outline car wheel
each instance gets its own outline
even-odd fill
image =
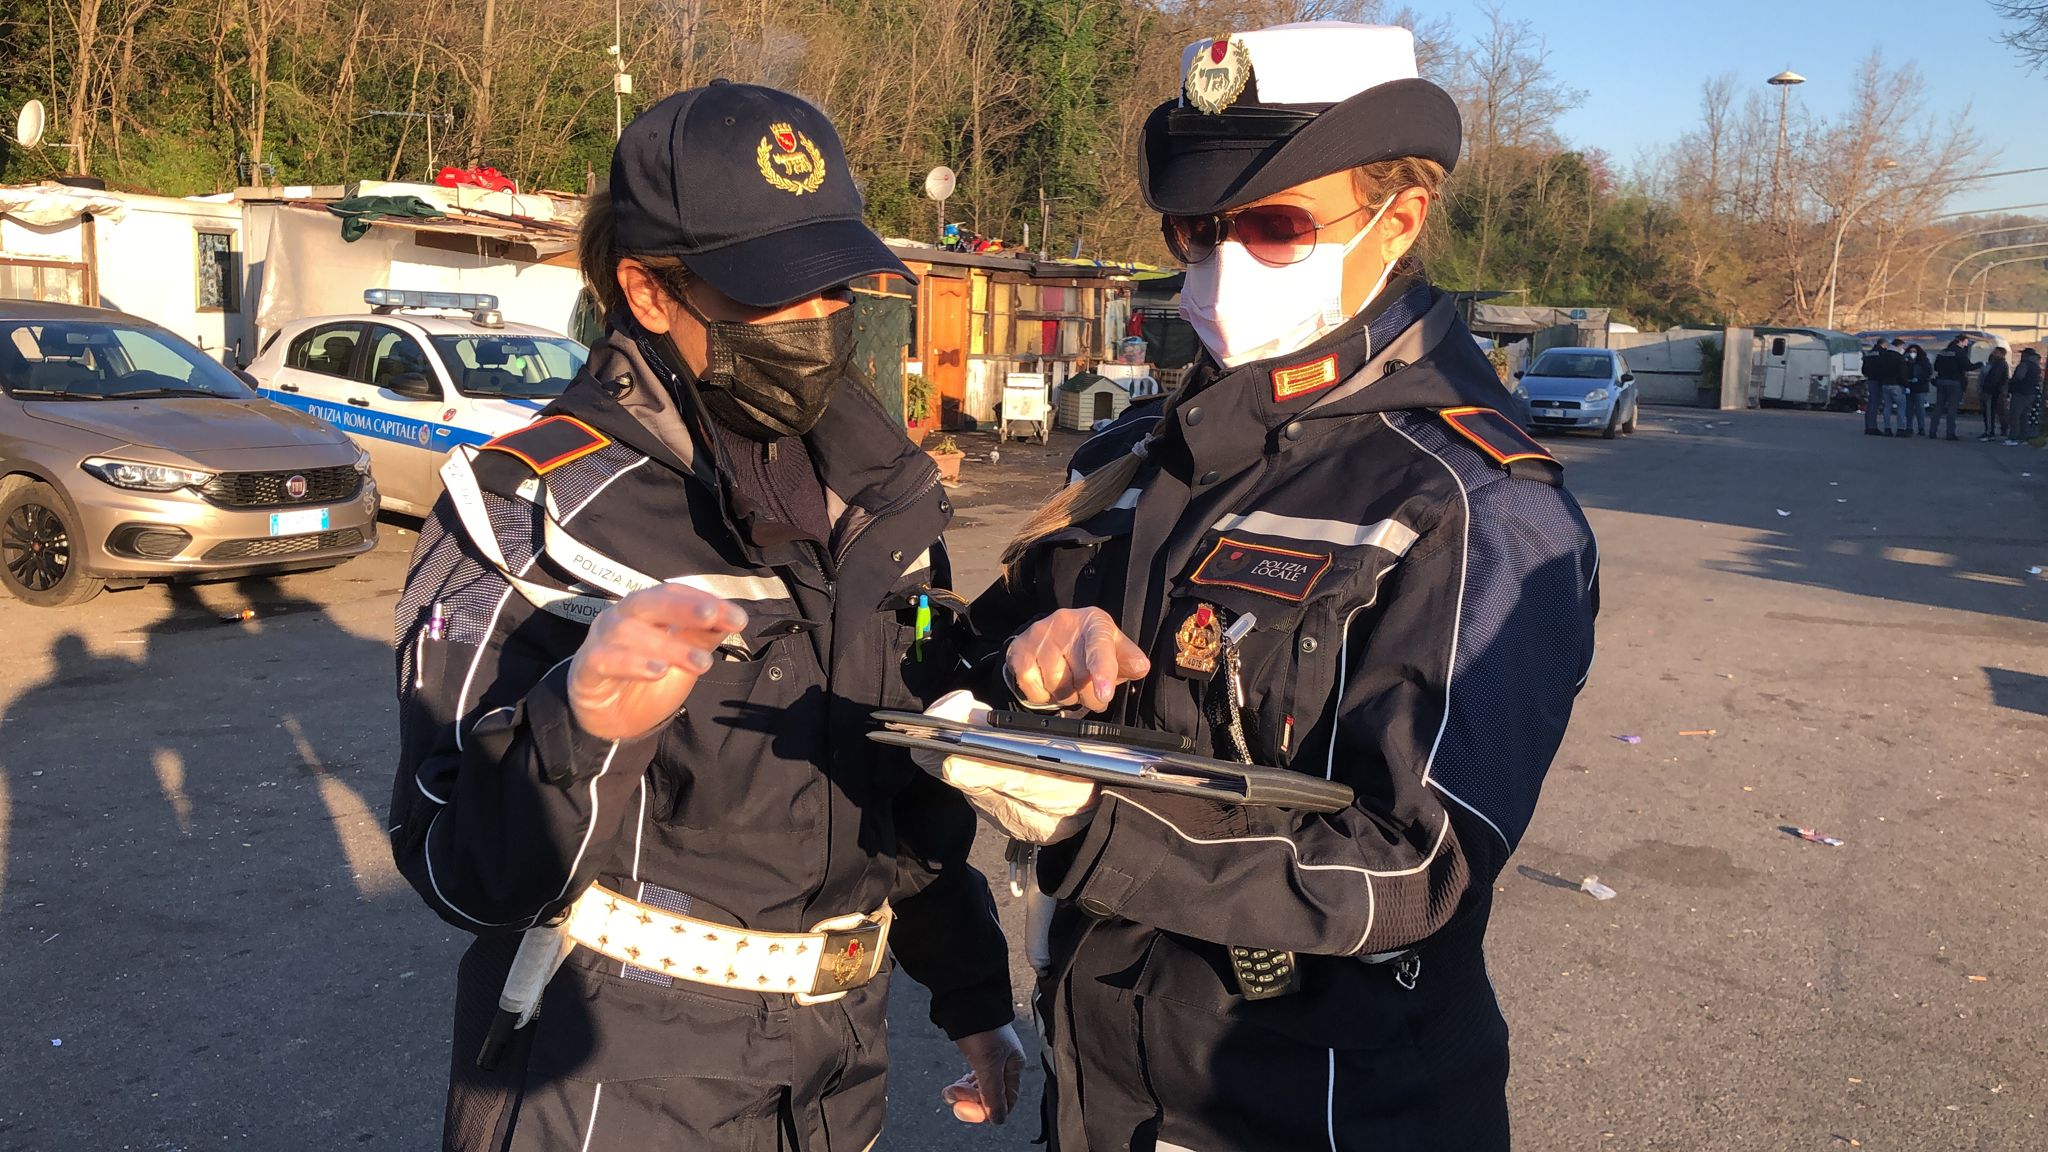
[[[1601,431],[1602,438],[1610,440],[1616,438],[1619,432],[1621,411],[1618,404],[1610,414],[1610,419]]]
[[[1625,435],[1634,435],[1637,429],[1639,414],[1639,405],[1631,403],[1628,419],[1624,425],[1622,430]]]
[[[0,501],[0,582],[17,598],[36,607],[60,607],[85,602],[100,592],[105,583],[84,570],[82,549],[77,546],[77,523],[64,500],[50,485],[31,481],[12,486]]]

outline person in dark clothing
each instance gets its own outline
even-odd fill
[[[866,737],[876,707],[919,707],[951,686],[963,632],[941,535],[952,510],[932,465],[853,373],[850,280],[909,272],[861,222],[862,203],[832,124],[811,105],[778,90],[721,82],[669,96],[632,121],[616,146],[608,190],[588,203],[580,248],[584,276],[608,326],[578,378],[532,425],[449,457],[396,613],[401,747],[390,834],[399,869],[441,918],[476,935],[458,970],[452,1066],[442,1145],[448,1152],[560,1152],[636,1148],[828,1152],[872,1146],[884,1123],[888,959],[931,990],[930,1018],[958,1044],[970,1072],[943,1094],[963,1120],[1001,1122],[1015,1100],[1024,1057],[1014,1029],[1006,946],[985,880],[967,862],[978,820],[963,797]]]
[[[1905,406],[1909,369],[1898,337],[1881,343],[1881,371],[1883,407],[1881,430],[1884,436],[1902,436],[1908,434],[1905,429]]]
[[[1905,409],[1905,429],[1898,434],[1910,437],[1925,433],[1931,435],[1927,409],[1932,390],[1933,370],[1931,362],[1920,345],[1912,344],[1906,348]]]
[[[1927,434],[1930,439],[1935,437],[1944,418],[1947,424],[1945,440],[1958,441],[1956,426],[1961,400],[1973,362],[1969,351],[1970,341],[1965,337],[1957,335],[1935,360],[1933,367],[1935,401],[1928,424]]]
[[[2005,391],[2010,378],[2010,366],[2006,348],[1994,346],[1980,375],[1980,392],[1985,432],[1978,438],[1982,442],[2000,438],[2001,428],[2010,428],[2010,420],[2002,417],[2001,408],[2005,400]]]
[[[1200,754],[1342,781],[1357,799],[1329,815],[1096,785],[975,764],[974,779],[1014,778],[970,798],[1014,835],[1040,844],[1036,886],[1054,902],[1040,985],[1050,1152],[1432,1148],[1501,1152],[1509,1147],[1507,1035],[1481,950],[1496,879],[1522,835],[1592,659],[1599,553],[1557,462],[1499,409],[1508,400],[1457,311],[1410,255],[1460,147],[1456,103],[1415,73],[1412,34],[1401,28],[1318,24],[1266,29],[1189,45],[1181,94],[1152,113],[1141,146],[1141,189],[1187,273],[1181,306],[1206,350],[1185,384],[1162,402],[1135,407],[1075,454],[1076,481],[1024,526],[1006,554],[1006,576],[974,602],[973,622],[991,650],[987,691],[1029,707],[1068,708],[1186,737]]]
[[[1864,380],[1864,434],[1872,436],[1881,435],[1880,421],[1883,405],[1883,387],[1882,378],[1884,371],[1883,351],[1885,342],[1879,338],[1862,355],[1860,370]]]
[[[2028,347],[2022,351],[2019,364],[2013,373],[2008,389],[2008,439],[2004,442],[2010,446],[2022,444],[2040,435],[2042,424],[2042,359],[2038,348]]]

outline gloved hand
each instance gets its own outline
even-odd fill
[[[578,725],[600,739],[634,740],[668,722],[683,704],[700,675],[712,667],[715,652],[725,637],[746,627],[747,614],[736,605],[705,592],[679,585],[663,584],[631,593],[596,617],[570,665],[567,696]]]
[[[973,807],[1013,838],[1039,844],[1053,843],[1073,835],[1090,822],[1097,802],[1096,787],[1092,782],[1054,773],[1009,767],[967,757],[920,750],[911,753],[916,763],[965,794]],[[990,708],[963,690],[947,694],[928,708],[925,714],[965,723],[985,720]]]
[[[942,1090],[942,1100],[950,1106],[956,1119],[969,1123],[1004,1123],[1020,1094],[1022,1073],[1025,1061],[1023,1048],[1012,1024],[1001,1028],[964,1037],[955,1042],[969,1065],[967,1073]]]
[[[1011,641],[1006,652],[1006,670],[1021,701],[1031,706],[1084,707],[1093,712],[1104,711],[1119,684],[1144,678],[1150,671],[1149,660],[1135,642],[1123,634],[1105,610],[1092,608],[1057,610],[1034,622]]]

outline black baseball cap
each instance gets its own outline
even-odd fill
[[[822,112],[797,96],[771,88],[713,80],[709,85],[672,94],[629,122],[616,146],[610,176],[617,251],[624,255],[672,255],[718,291],[750,307],[775,308],[873,274],[890,274],[916,280],[863,221],[863,204],[835,129]]]

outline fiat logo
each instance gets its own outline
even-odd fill
[[[309,488],[306,478],[302,475],[291,475],[285,483],[285,492],[291,499],[301,499],[306,496]]]

